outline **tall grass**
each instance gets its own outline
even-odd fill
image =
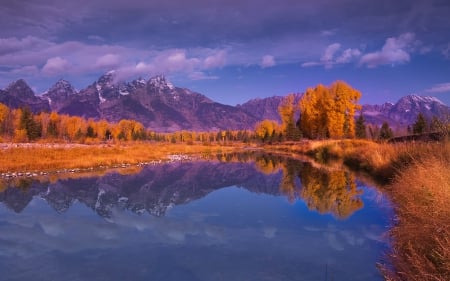
[[[78,168],[82,169],[94,167],[109,167],[122,164],[134,164],[156,160],[165,160],[169,154],[204,154],[235,151],[236,147],[214,145],[195,145],[173,144],[147,143],[130,143],[132,144],[108,145],[58,145],[54,146],[48,145],[14,146],[0,149],[0,173],[10,172],[47,171],[51,171],[61,169],[74,169]]]
[[[388,280],[439,281],[450,281],[450,144],[436,145],[420,149],[412,155],[411,163],[399,171],[390,187],[390,193],[395,204],[396,217],[398,221],[391,231],[391,235],[393,239],[393,250],[389,259],[393,265],[393,269],[384,268]]]
[[[317,158],[326,156],[343,159],[345,164],[355,169],[365,171],[379,181],[386,183],[385,189],[392,199],[396,215],[393,227],[390,232],[392,239],[392,251],[388,258],[392,266],[381,266],[387,280],[398,281],[450,281],[450,142],[434,143],[417,142],[413,143],[399,143],[393,144],[364,141],[347,140],[323,143],[316,145],[310,145],[310,149],[307,153]]]

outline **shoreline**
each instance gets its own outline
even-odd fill
[[[257,146],[238,143],[221,145],[150,143],[100,144],[42,144],[38,143],[26,144],[0,144],[0,179],[30,178],[36,176],[56,176],[79,173],[100,172],[112,169],[138,169],[147,165],[175,161],[206,159],[212,155],[251,150],[260,150],[270,153],[280,153],[290,156],[294,154],[307,156],[321,163],[337,159],[354,171],[362,172],[381,184],[380,188],[393,202],[395,215],[389,235],[392,239],[392,248],[385,258],[387,263],[379,265],[382,274],[386,280],[434,280],[439,281],[450,280],[450,203],[450,142],[430,143],[382,144],[364,140],[327,140]],[[14,171],[5,172],[9,169]]]

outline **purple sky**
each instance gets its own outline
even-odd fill
[[[450,105],[450,1],[446,0],[313,0],[279,0],[274,2],[250,0],[170,0],[145,1],[83,0],[72,1],[50,0],[2,0],[0,6],[0,88],[4,88],[15,79],[24,78],[37,93],[45,91],[59,79],[66,79],[79,90],[94,82],[101,74],[115,68],[120,78],[129,81],[139,77],[148,78],[157,74],[165,74],[176,86],[190,88],[220,102],[233,105],[244,102],[252,98],[300,92],[319,83],[329,84],[336,79],[345,80],[363,93],[361,103],[380,103],[386,101],[396,101],[400,97],[408,94],[433,95]]]

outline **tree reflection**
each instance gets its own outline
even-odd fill
[[[339,219],[344,219],[349,217],[356,211],[363,207],[363,202],[360,196],[363,191],[357,188],[355,177],[351,173],[341,170],[314,167],[311,163],[298,161],[286,158],[274,157],[269,159],[260,157],[255,160],[256,165],[259,170],[267,174],[277,172],[281,170],[282,176],[279,188],[281,193],[285,195],[291,203],[298,199],[304,200],[308,208],[323,214],[329,213]]]

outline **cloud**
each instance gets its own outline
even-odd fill
[[[70,65],[70,64],[67,60],[60,57],[55,57],[48,59],[46,63],[42,69],[42,72],[47,75],[57,75],[61,73],[63,73],[67,71]]]
[[[262,57],[262,62],[261,60],[260,66],[263,68],[267,68],[275,66],[276,64],[274,56],[270,55],[266,55]]]
[[[312,61],[303,63],[302,66],[303,67],[323,66],[328,69],[329,69],[336,65],[341,64],[345,64],[353,62],[357,58],[361,55],[361,50],[349,48],[339,53],[339,51],[341,48],[341,43],[333,43],[326,47],[319,61]]]
[[[401,64],[406,63],[410,61],[410,53],[415,43],[415,33],[404,33],[397,38],[391,37],[387,39],[384,45],[381,50],[363,55],[360,60],[360,65],[365,65],[370,68],[374,68],[381,65],[390,65]]]
[[[206,69],[217,68],[223,67],[226,63],[226,59],[227,53],[225,50],[220,50],[218,51],[217,51],[213,54],[205,58],[204,62],[204,66]]]
[[[441,93],[450,92],[450,82],[446,83],[442,83],[434,85],[428,89],[425,90],[426,93]]]
[[[335,54],[340,48],[341,46],[342,45],[338,43],[334,43],[330,45],[325,49],[324,53],[321,58],[321,61],[326,63],[332,61]]]
[[[356,58],[360,56],[361,56],[361,51],[357,49],[347,49],[342,52],[341,56],[338,57],[335,62],[339,64],[344,63],[348,63],[352,61]]]
[[[449,42],[447,46],[442,52],[442,53],[446,59],[450,59],[450,44]]]
[[[19,39],[15,37],[5,38],[0,38],[0,56],[10,55],[16,53],[20,53],[21,51],[28,50],[47,48],[52,44],[47,41],[31,36],[28,36],[23,38]],[[2,61],[0,58],[0,65],[4,63]]]
[[[98,58],[95,64],[96,66],[101,67],[113,68],[117,66],[120,62],[120,56],[115,54],[107,54]]]
[[[215,80],[220,78],[217,76],[210,76],[201,71],[196,71],[191,73],[187,76],[192,80]]]

